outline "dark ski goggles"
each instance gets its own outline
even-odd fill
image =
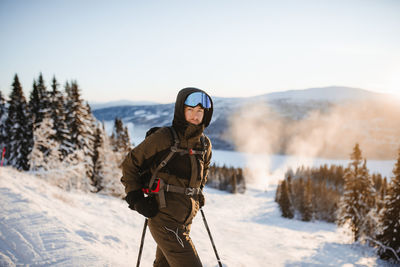
[[[193,92],[195,93],[191,93],[186,99],[184,103],[186,105],[192,107],[194,107],[200,104],[203,108],[211,108],[211,101],[210,99],[205,93],[201,92]]]

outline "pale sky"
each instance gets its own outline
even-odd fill
[[[179,89],[189,86],[201,87],[213,96],[230,97],[253,96],[277,91],[337,85],[361,88],[374,91],[400,94],[400,0],[349,0],[339,1],[317,0],[270,1],[188,0],[142,1],[0,0],[0,90],[8,96],[14,75],[18,74],[27,97],[32,88],[33,81],[42,72],[48,86],[54,74],[63,86],[66,80],[77,79],[85,99],[91,101],[131,100],[136,101],[148,100],[163,103],[173,102]]]

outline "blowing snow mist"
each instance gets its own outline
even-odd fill
[[[368,159],[394,159],[397,150],[400,146],[400,125],[396,122],[400,116],[400,110],[397,102],[387,101],[361,101],[331,105],[324,109],[310,109],[302,118],[294,118],[281,112],[276,112],[274,108],[263,103],[255,103],[244,105],[236,110],[229,119],[230,128],[227,133],[238,151],[246,153],[246,167],[245,171],[246,179],[250,184],[263,185],[274,184],[281,179],[289,166],[294,168],[300,165],[312,165],[313,158],[348,159],[355,143],[359,143],[364,155]],[[271,157],[274,154],[286,155],[284,163],[278,168],[271,166]]]

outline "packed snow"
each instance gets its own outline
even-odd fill
[[[135,266],[137,258],[144,218],[128,208],[123,200],[103,195],[62,190],[28,173],[20,172],[8,167],[1,167],[0,172],[0,201],[2,205],[0,212],[0,266],[17,266],[22,265],[45,266]],[[250,186],[245,194],[230,194],[209,188],[205,188],[206,202],[204,209],[215,243],[224,266],[390,266],[378,259],[372,248],[351,243],[350,234],[332,224],[321,222],[304,222],[282,218],[274,200],[275,188],[271,185],[266,191]],[[212,247],[199,213],[193,223],[191,236],[195,244],[204,266],[218,266]],[[141,266],[151,266],[154,259],[156,245],[147,230]]]

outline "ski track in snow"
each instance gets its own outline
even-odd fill
[[[31,175],[8,168],[0,168],[0,266],[135,266],[144,221],[143,217],[128,209],[127,204],[122,200],[97,194],[89,194],[78,192],[65,192]],[[332,224],[321,222],[309,223],[282,218],[274,200],[275,188],[271,187],[266,192],[250,187],[245,194],[234,195],[206,187],[206,204],[204,209],[215,243],[224,266],[390,266],[386,262],[379,260],[372,249],[364,246],[352,244],[349,236]],[[191,236],[205,267],[218,266],[211,244],[199,213],[193,223]],[[141,266],[152,266],[156,246],[147,230]]]

